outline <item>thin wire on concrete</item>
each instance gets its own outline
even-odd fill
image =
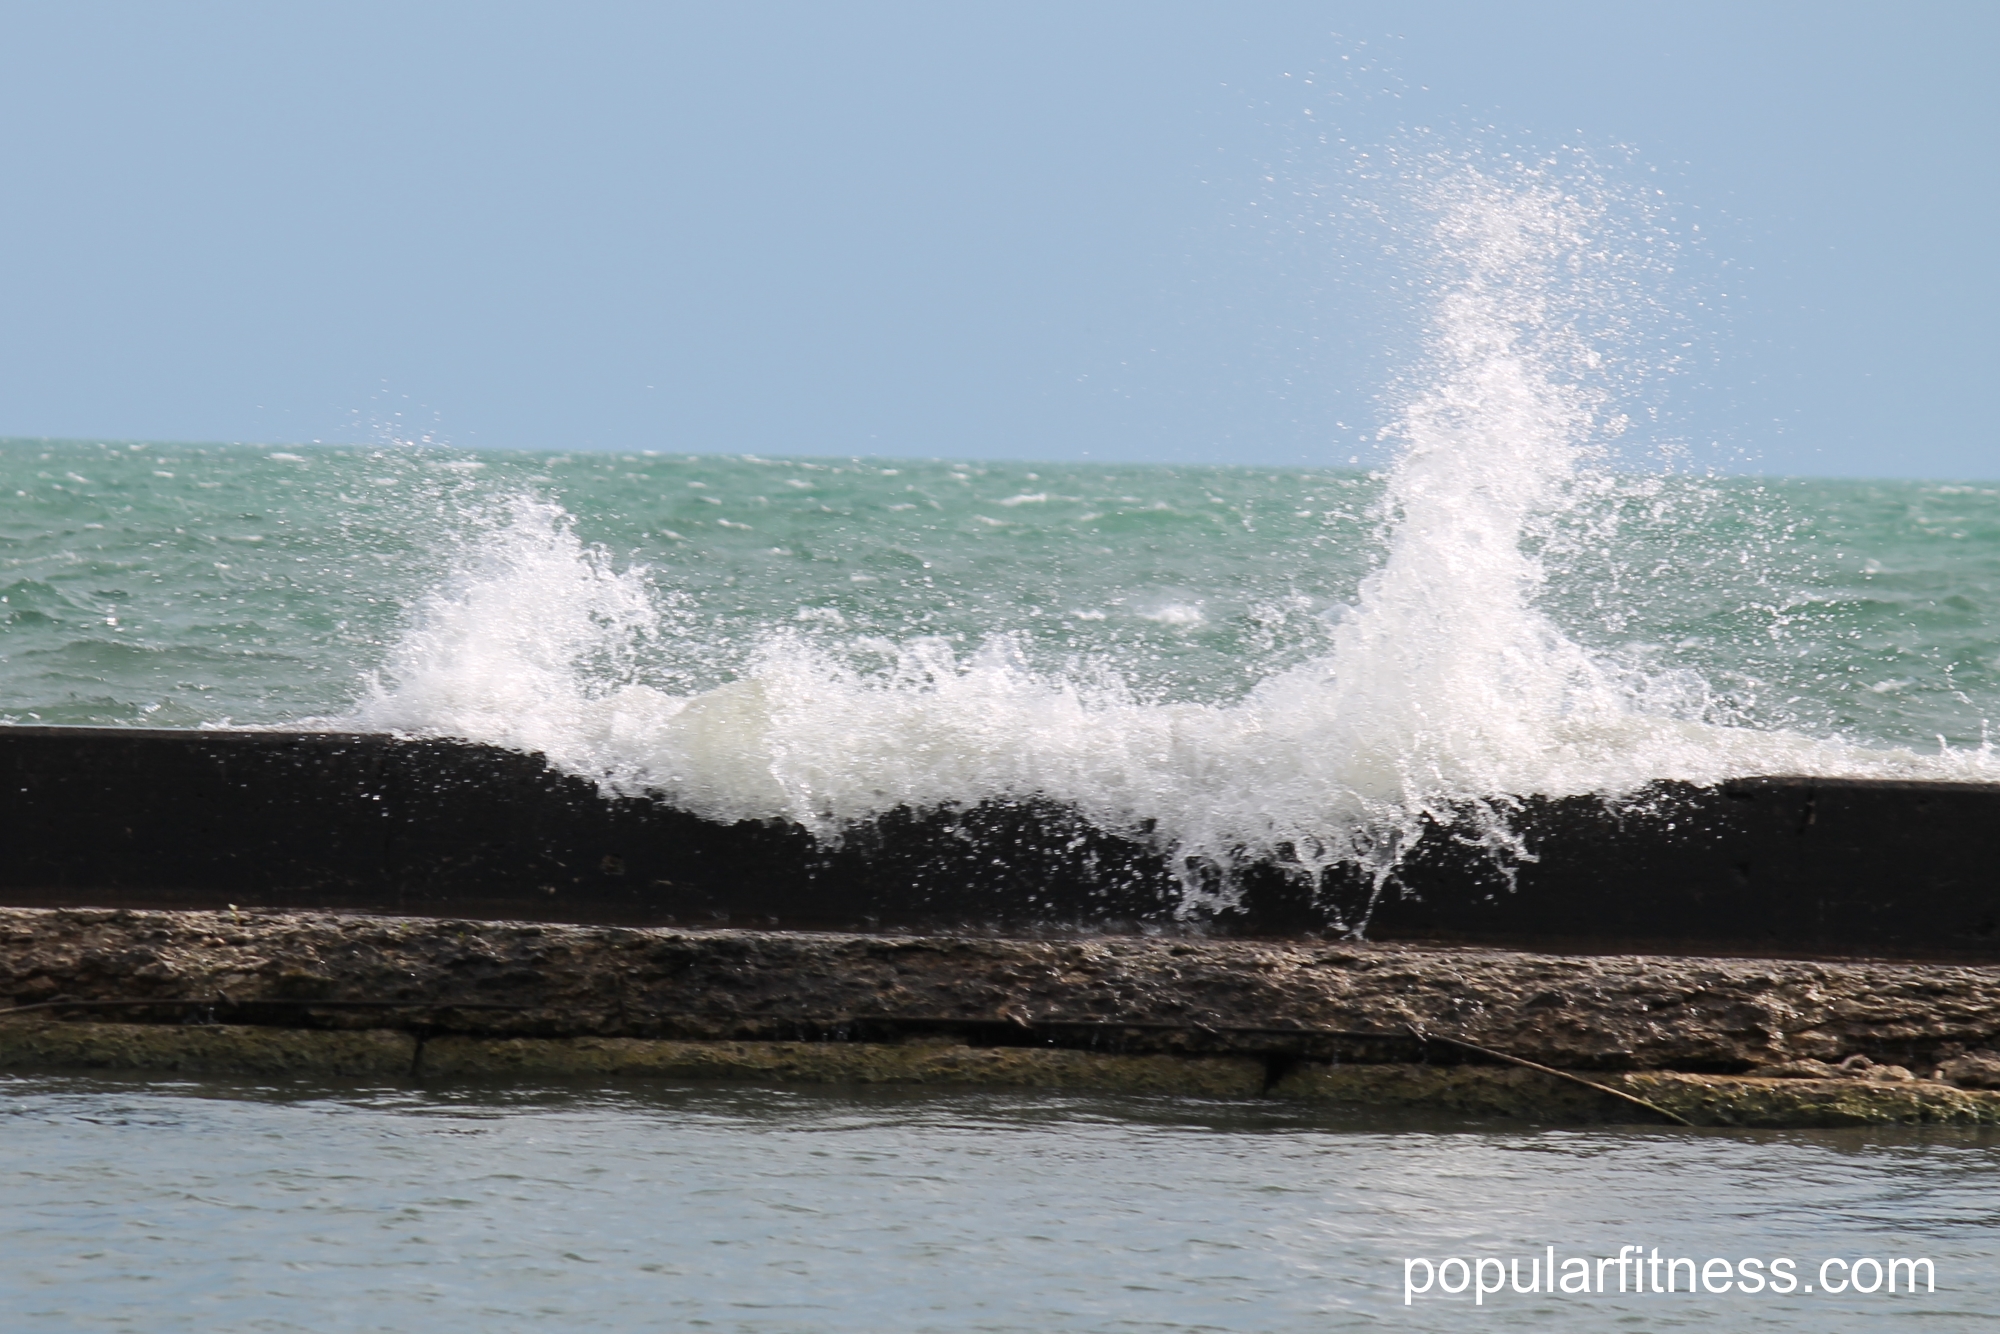
[[[1630,1093],[1601,1084],[1578,1075],[1454,1037],[1442,1035],[1428,1035],[1412,1024],[1410,1031],[1421,1039],[1427,1040],[1431,1037],[1506,1062],[1572,1082],[1650,1110],[1674,1123],[1692,1128],[1694,1123],[1674,1112]]]

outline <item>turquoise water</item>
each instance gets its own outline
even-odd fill
[[[7,638],[0,642],[0,715],[14,721],[189,726],[210,722],[275,723],[348,709],[407,623],[416,600],[450,576],[465,541],[504,497],[527,492],[559,503],[575,516],[578,535],[692,604],[693,627],[646,666],[649,678],[703,687],[727,679],[770,630],[894,638],[936,634],[966,646],[1001,631],[1023,631],[1048,658],[1106,655],[1152,690],[1212,697],[1241,691],[1274,655],[1300,651],[1318,625],[1311,617],[1351,595],[1369,554],[1367,506],[1378,488],[1362,475],[1217,469],[1124,468],[451,451],[15,443],[0,445]]]
[[[9,1171],[0,1178],[0,1297],[10,1330],[626,1330],[995,1332],[1461,1330],[1953,1331],[1990,1328],[2000,1291],[2000,1239],[1992,1205],[2000,1168],[1988,1134],[1920,1131],[1726,1133],[1429,1123],[1248,1103],[1010,1094],[785,1091],[717,1086],[354,1088],[183,1082],[144,1084],[46,1076],[0,1080]],[[1525,1294],[1402,1297],[1403,1260],[1496,1257],[1606,1256],[1635,1243],[1670,1257],[1796,1260],[1800,1292],[1649,1293]],[[1805,1293],[1822,1259],[1932,1259],[1937,1292]]]
[[[174,726],[282,723],[351,709],[426,593],[448,579],[466,542],[503,497],[530,492],[566,507],[581,538],[686,602],[689,625],[640,674],[683,689],[713,686],[740,671],[756,643],[776,630],[844,640],[937,635],[962,648],[1013,631],[1044,666],[1105,662],[1153,699],[1225,700],[1323,648],[1327,617],[1354,602],[1362,576],[1381,561],[1380,479],[1359,471],[828,460],[8,441],[0,455],[0,717],[17,722]],[[1559,525],[1546,606],[1564,628],[1598,651],[1703,675],[1730,718],[1877,745],[1977,746],[2000,711],[2000,484],[1612,477]],[[1593,538],[1615,519],[1615,540]]]

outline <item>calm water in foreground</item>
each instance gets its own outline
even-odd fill
[[[0,1081],[0,1307],[11,1330],[421,1330],[1026,1331],[1591,1330],[1986,1330],[2000,1322],[2000,1137],[1978,1132],[1816,1131],[1728,1133],[1367,1119],[1326,1109],[1019,1093],[838,1092],[719,1086],[365,1088],[37,1077]],[[1610,1255],[1629,1243],[1669,1256],[1797,1259],[1802,1291],[1775,1294],[1517,1295],[1402,1298],[1404,1258]],[[1805,1294],[1825,1257],[1931,1257],[1939,1278],[1936,1294]]]

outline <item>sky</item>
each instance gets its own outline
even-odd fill
[[[1400,296],[1376,235],[1335,223],[1358,152],[1589,153],[1621,188],[1656,188],[1685,253],[1663,292],[1694,347],[1642,434],[1733,470],[1862,476],[2000,477],[2000,438],[1989,402],[1999,305],[2000,5],[1972,4],[1173,3],[806,4],[186,3],[0,3],[0,436],[258,442],[438,440],[461,446],[1273,464],[1341,463],[1370,451],[1421,310]]]

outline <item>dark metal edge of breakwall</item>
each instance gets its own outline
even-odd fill
[[[1381,889],[1356,870],[1311,881],[1274,865],[1248,868],[1232,901],[1186,914],[1174,868],[1143,841],[1105,833],[1056,803],[991,804],[958,811],[895,811],[827,849],[796,827],[772,823],[715,824],[648,799],[606,799],[589,780],[553,771],[540,757],[467,742],[364,733],[40,727],[0,727],[0,899],[25,906],[223,907],[232,904],[554,921],[1012,933],[1186,930],[1245,936],[1332,936],[1365,919],[1371,938],[1614,952],[1652,951],[2000,960],[2000,785],[1754,776],[1711,788],[1666,783],[1617,806],[1592,797],[1521,799],[1514,816],[1531,860],[1499,866],[1449,824],[1431,828]]]

